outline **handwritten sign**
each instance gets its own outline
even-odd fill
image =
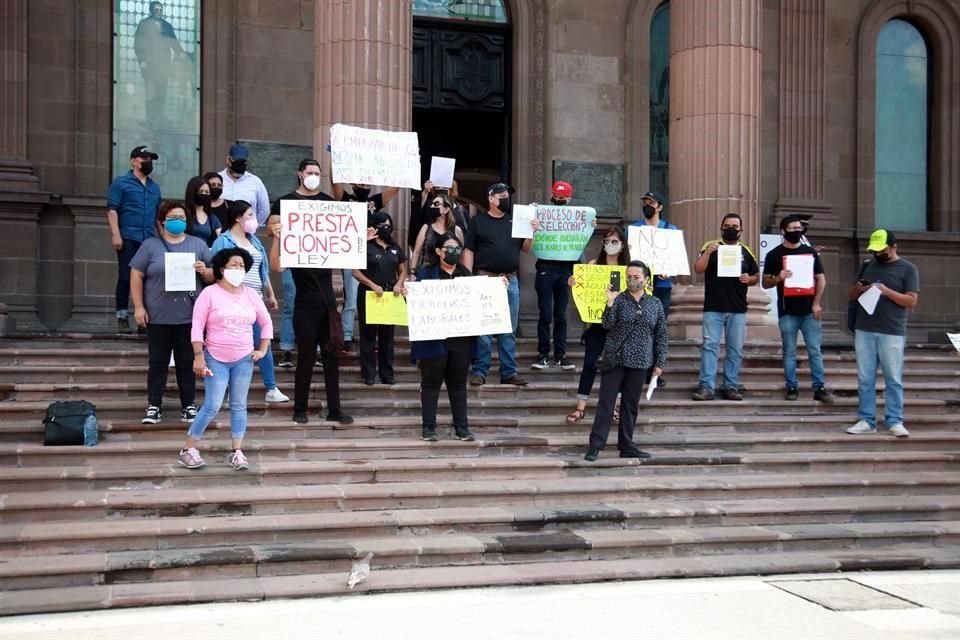
[[[406,301],[404,297],[387,291],[381,297],[372,291],[367,291],[365,298],[365,324],[408,326],[408,314]]]
[[[332,269],[337,268],[364,269],[367,265],[367,240],[366,235],[367,203],[311,200],[281,200],[280,206],[281,220],[280,256],[282,268],[319,268]]]
[[[497,335],[512,332],[506,289],[499,278],[479,276],[445,280],[427,280],[408,283],[407,305],[409,336],[410,341],[435,340],[458,336]]]
[[[194,291],[196,287],[196,273],[194,267],[196,260],[195,254],[191,253],[168,252],[163,255],[165,259],[164,268],[165,291],[169,292],[186,291]]]
[[[580,259],[584,249],[593,234],[596,210],[591,207],[540,205],[536,207],[536,217],[540,224],[540,229],[534,234],[533,253],[538,259],[569,261],[576,261]]]
[[[417,132],[393,132],[335,124],[330,129],[330,143],[333,178],[333,183],[349,183],[401,187],[419,189],[421,172]]]
[[[610,283],[610,276],[612,272],[619,272],[622,286],[626,283],[626,266],[615,266],[580,264],[575,264],[573,270],[574,285],[572,289],[573,299],[579,314],[583,322],[597,324],[602,321],[602,316],[607,300],[607,288]]]
[[[667,276],[690,275],[690,269],[683,232],[678,230],[660,228],[648,225],[631,225],[628,229],[628,244],[631,256],[642,261],[653,269],[656,273]]]

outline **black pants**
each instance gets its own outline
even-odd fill
[[[124,238],[122,241],[122,248],[117,252],[118,268],[118,275],[115,294],[116,311],[120,313],[123,317],[127,316],[128,312],[130,292],[130,263],[138,250],[142,243]]]
[[[380,378],[384,382],[392,382],[394,378],[394,348],[395,326],[391,325],[366,324],[366,311],[365,306],[366,292],[371,290],[360,284],[358,289],[357,304],[359,319],[359,355],[363,380],[372,380],[377,376],[378,365]],[[394,295],[386,291],[383,295]]]
[[[566,316],[570,295],[568,280],[572,274],[572,267],[541,266],[536,269],[535,288],[537,293],[539,314],[537,327],[538,341],[538,358],[547,358],[550,354],[551,319],[553,324],[554,359],[559,360],[565,355],[567,327]]]
[[[603,351],[608,331],[598,324],[591,324],[584,334],[585,354],[578,387],[578,399],[587,399],[591,393],[597,371],[595,365],[597,359]]]
[[[613,417],[617,394],[622,394],[620,408],[617,450],[629,452],[637,448],[633,441],[633,437],[640,397],[648,370],[618,367],[601,375],[598,405],[589,440],[590,447],[602,450],[606,443]]]
[[[436,428],[437,422],[436,416],[438,400],[441,387],[445,381],[450,402],[454,428],[458,430],[464,430],[468,428],[467,407],[467,390],[466,385],[471,363],[471,341],[460,339],[446,340],[446,354],[420,361],[421,385],[422,425],[426,428]]]
[[[330,329],[327,311],[323,309],[294,309],[293,322],[297,348],[297,362],[295,374],[294,414],[307,414],[313,370],[318,346],[322,348],[330,338]],[[320,355],[324,368],[324,381],[328,413],[338,414],[341,409],[339,383],[339,366],[337,357],[323,350]]]
[[[193,369],[193,353],[191,341],[191,324],[168,325],[148,324],[146,331],[148,343],[148,404],[161,408],[166,386],[171,352],[173,353],[176,370],[176,377],[182,408],[195,404],[195,391],[196,381]]]

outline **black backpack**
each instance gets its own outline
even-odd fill
[[[87,401],[79,400],[53,402],[48,406],[44,420],[44,446],[84,446],[84,426],[88,416],[95,416],[95,406]]]

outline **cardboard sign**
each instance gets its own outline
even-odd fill
[[[690,275],[690,269],[683,232],[679,230],[660,228],[648,225],[630,225],[628,229],[628,244],[631,257],[642,261],[658,274],[668,276]]]
[[[365,297],[365,324],[408,326],[408,312],[405,297],[389,292],[379,296],[374,291],[367,291]]]
[[[447,280],[427,280],[408,283],[407,307],[408,315],[409,339],[413,341],[433,340],[459,336],[496,335],[512,332],[512,328],[506,290],[500,278],[478,276]]]
[[[335,124],[330,128],[330,144],[333,178],[333,183],[349,183],[401,187],[420,189],[420,178],[421,174],[418,137],[416,132],[394,132]]]
[[[197,275],[194,266],[197,259],[194,253],[167,252],[163,255],[165,259],[164,268],[165,291],[169,292],[190,291],[195,291]]]
[[[431,159],[431,165],[429,181],[436,187],[444,188],[448,189],[452,188],[455,170],[456,160],[451,158],[433,156]]]
[[[367,239],[366,234],[367,202],[346,202],[311,200],[281,200],[280,207],[281,222],[280,255],[282,268],[316,268],[333,269],[337,268],[364,269],[367,265]]]
[[[593,234],[596,210],[591,207],[540,205],[536,207],[536,216],[540,223],[540,229],[534,234],[533,253],[538,259],[568,261],[579,261],[586,246]]]
[[[600,324],[602,320],[602,315],[607,303],[607,288],[610,283],[610,274],[615,271],[620,272],[621,290],[626,286],[626,266],[615,266],[580,264],[575,264],[573,271],[574,284],[572,291],[574,302],[582,321],[586,323]]]

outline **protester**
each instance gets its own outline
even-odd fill
[[[366,385],[374,385],[378,369],[381,382],[390,385],[394,383],[394,347],[395,325],[369,324],[366,315],[367,310],[366,293],[370,290],[378,296],[389,295],[401,295],[407,274],[406,257],[402,248],[393,240],[392,233],[393,228],[390,216],[383,211],[370,214],[368,220],[367,265],[364,270],[354,269],[352,275],[359,283],[358,295],[361,374]]]
[[[478,214],[471,223],[466,235],[462,261],[465,268],[477,275],[504,277],[508,280],[508,300],[511,317],[512,331],[497,336],[500,364],[501,383],[523,386],[528,382],[517,375],[516,354],[516,332],[519,320],[520,295],[517,274],[520,251],[529,252],[533,244],[533,238],[523,239],[512,237],[512,217],[510,213],[510,195],[515,190],[504,183],[498,182],[487,188],[489,211]],[[473,361],[471,385],[485,385],[491,362],[493,336],[479,336],[476,342],[476,354]],[[531,223],[535,233],[539,228],[539,221],[535,219]]]
[[[823,311],[821,303],[826,284],[826,280],[819,254],[812,247],[801,242],[804,230],[801,220],[798,216],[787,216],[779,223],[783,239],[782,244],[769,251],[765,260],[762,285],[766,289],[776,286],[778,295],[778,317],[782,341],[783,361],[786,388],[785,399],[793,402],[799,398],[799,384],[797,378],[797,332],[802,332],[810,366],[814,400],[825,403],[834,403],[833,395],[825,388],[823,356],[821,351],[822,335],[821,320]],[[813,256],[811,268],[814,284],[810,291],[799,292],[785,286],[785,282],[795,274],[785,266],[788,256]]]
[[[655,376],[659,376],[666,362],[668,346],[667,326],[661,302],[657,298],[646,293],[645,289],[651,274],[648,266],[639,261],[630,261],[626,270],[627,290],[621,293],[608,286],[607,307],[603,314],[602,325],[608,332],[604,352],[605,358],[609,354],[613,357],[615,366],[601,374],[601,379],[597,411],[589,439],[589,448],[584,460],[592,462],[597,460],[606,443],[613,416],[617,394],[623,395],[620,410],[617,444],[621,458],[651,458],[650,454],[639,449],[633,440],[634,431],[641,393],[649,370]]]
[[[221,231],[221,221],[210,212],[211,190],[209,185],[200,175],[189,179],[186,189],[184,201],[188,219],[187,234],[202,239],[210,248]]]
[[[194,355],[193,372],[204,379],[205,400],[189,429],[186,441],[178,456],[178,463],[190,470],[206,465],[196,448],[204,432],[221,408],[225,394],[229,389],[231,444],[230,464],[236,470],[248,469],[248,461],[241,449],[247,425],[247,398],[255,364],[270,352],[270,336],[273,332],[272,322],[262,298],[257,290],[244,285],[245,277],[254,267],[254,261],[244,249],[234,247],[221,250],[212,258],[212,269],[216,285],[205,288],[198,297],[193,310],[191,337]],[[259,333],[264,336],[255,349],[251,347],[254,336],[253,326],[259,326]]]
[[[196,417],[195,386],[190,335],[194,300],[200,283],[195,283],[195,289],[187,291],[166,291],[166,263],[168,254],[184,253],[194,255],[193,268],[202,281],[208,283],[213,281],[213,273],[207,266],[211,260],[211,251],[202,240],[186,234],[187,216],[183,203],[168,200],[161,203],[154,220],[163,227],[160,236],[146,239],[131,260],[131,291],[137,324],[146,329],[149,362],[147,380],[148,405],[142,424],[156,424],[162,420],[162,407],[171,353],[175,363],[177,383],[181,404],[181,420],[188,423]]]
[[[412,270],[437,263],[435,248],[440,237],[448,233],[454,233],[462,243],[463,235],[462,231],[456,224],[453,214],[453,204],[447,196],[437,195],[433,199],[424,219],[424,223],[417,234],[410,262]]]
[[[214,253],[231,248],[242,248],[252,257],[253,267],[245,273],[244,285],[249,287],[265,298],[268,309],[274,311],[279,308],[269,276],[268,253],[256,235],[258,225],[250,204],[242,200],[238,200],[231,203],[224,221],[224,231],[215,241],[212,249]],[[267,354],[258,362],[265,390],[265,401],[269,403],[288,402],[289,398],[279,390],[276,383],[272,350],[268,350]],[[261,325],[254,325],[252,343],[255,347],[261,340]],[[272,341],[272,333],[264,337]]]
[[[461,236],[466,233],[469,223],[469,216],[459,201],[458,182],[454,179],[449,189],[437,187],[429,180],[425,182],[418,202],[414,194],[411,204],[410,224],[408,229],[407,244],[412,252],[416,244],[417,235],[424,224],[429,224],[430,210],[436,197],[446,196],[451,204],[451,212],[453,216],[455,225],[460,228]],[[433,254],[428,251],[426,257],[431,261]]]
[[[738,384],[738,379],[746,328],[747,294],[748,287],[757,284],[759,277],[758,264],[751,250],[739,242],[742,232],[742,219],[737,213],[728,213],[722,218],[721,227],[722,240],[708,241],[703,247],[693,268],[697,274],[705,274],[705,294],[702,327],[703,344],[702,348],[698,390],[691,396],[694,401],[709,401],[714,399],[714,391],[721,333],[725,335],[726,352],[724,366],[724,377],[725,387],[720,393],[725,400],[740,401],[743,396]],[[729,246],[740,246],[740,277],[718,277],[718,249],[721,244]]]
[[[115,179],[109,187],[107,198],[107,218],[111,233],[111,244],[118,257],[118,274],[115,295],[117,326],[118,333],[125,334],[132,333],[128,318],[131,288],[131,260],[145,240],[156,235],[157,210],[161,200],[161,189],[149,176],[153,169],[153,162],[159,156],[147,146],[140,145],[133,148],[130,155],[131,170]]]
[[[210,201],[209,214],[215,217],[222,222],[225,218],[230,202],[223,198],[223,181],[219,173],[213,172],[207,172],[202,177],[207,183],[210,189]]]
[[[231,146],[226,159],[227,167],[218,173],[221,178],[223,191],[222,196],[228,200],[233,201],[241,200],[249,203],[254,212],[258,225],[263,227],[270,212],[270,202],[266,187],[260,178],[248,170],[249,150],[245,145],[237,143]]]
[[[861,304],[857,306],[855,340],[858,374],[858,421],[846,431],[851,434],[867,434],[876,432],[876,381],[878,365],[882,371],[885,387],[884,393],[885,427],[890,434],[897,437],[909,437],[909,432],[903,424],[903,389],[902,378],[907,320],[910,311],[917,306],[919,293],[919,275],[916,266],[898,255],[896,235],[889,230],[877,229],[871,234],[867,250],[873,258],[863,265],[857,281],[848,290],[849,300],[856,300],[875,287],[879,295],[873,314],[868,314]]]
[[[587,326],[582,339],[585,349],[584,361],[579,379],[576,408],[566,418],[567,424],[574,424],[585,418],[586,405],[594,384],[596,373],[596,361],[602,352],[608,332],[602,323],[592,323]],[[600,251],[597,257],[590,260],[588,264],[597,264],[609,266],[626,266],[630,261],[627,239],[618,228],[613,227],[607,230],[604,234]],[[568,286],[572,288],[575,284],[572,275],[568,281]],[[615,406],[613,420],[619,420],[618,410]]]

